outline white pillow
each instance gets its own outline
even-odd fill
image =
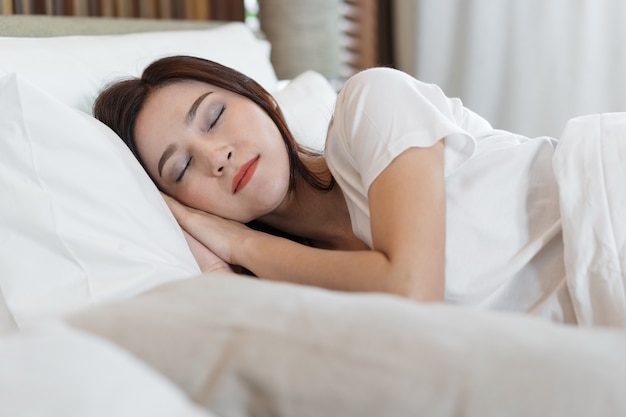
[[[310,70],[299,75],[273,94],[283,113],[290,129],[299,143],[314,150],[323,151],[329,122],[333,113],[337,94],[327,79],[319,73]]]
[[[209,417],[215,415],[193,404],[184,393],[163,376],[112,344],[101,339],[70,328],[60,323],[53,323],[44,327],[0,340],[0,416],[7,417],[11,416],[116,417],[135,417],[140,416],[161,417]]]
[[[107,127],[89,115],[66,106],[43,92],[19,75],[8,75],[0,78],[0,189],[3,195],[0,210],[0,290],[7,306],[0,306],[0,334],[9,332],[12,327],[22,327],[43,317],[72,311],[96,302],[127,297],[166,281],[197,274],[199,269],[174,218],[148,176],[120,139]]]
[[[214,29],[153,32],[118,35],[70,36],[43,38],[0,38],[0,49],[2,56],[0,63],[0,76],[15,72],[20,74],[65,103],[89,113],[95,98],[104,85],[120,77],[138,76],[149,63],[163,56],[185,54],[210,59],[239,70],[255,80],[270,91],[274,91],[277,81],[270,59],[270,46],[267,41],[257,38],[251,30],[242,23],[229,23]]]
[[[0,76],[12,73],[19,74],[2,80],[0,106],[0,138],[0,188],[7,189],[5,202],[0,209],[0,249],[6,249],[0,256],[0,334],[26,325],[42,317],[72,311],[94,302],[129,296],[158,283],[199,272],[181,236],[179,229],[142,169],[120,140],[98,122],[63,105],[90,113],[95,96],[109,82],[125,76],[138,76],[146,65],[160,57],[173,54],[190,54],[214,60],[244,72],[273,93],[278,83],[269,59],[270,43],[259,39],[242,23],[230,23],[211,30],[157,32],[123,35],[38,38],[0,38]],[[306,146],[321,150],[336,94],[326,79],[318,73],[307,72],[292,81],[276,96],[298,140]],[[48,205],[56,211],[45,210]]]

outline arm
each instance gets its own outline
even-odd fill
[[[423,301],[442,301],[444,292],[445,216],[445,188],[443,176],[443,145],[440,141],[431,148],[412,148],[404,152],[389,165],[371,186],[369,194],[374,250],[354,252],[334,251],[314,249],[276,239],[250,236],[235,254],[238,261],[250,268],[257,268],[259,276],[320,286],[334,289],[360,291],[381,291],[400,295]]]
[[[429,148],[410,148],[395,159],[379,176],[369,190],[374,251],[332,251],[307,247],[285,239],[250,230],[242,225],[184,207],[177,203],[170,204],[181,225],[227,262],[244,266],[262,278],[319,286],[332,289],[355,291],[379,291],[397,294],[424,301],[437,301],[443,299],[445,235],[445,193],[443,175],[443,145],[441,141]]]
[[[443,140],[428,148],[410,148],[398,156],[370,186],[369,195],[373,248],[385,254],[391,266],[395,283],[405,295],[422,300],[444,300],[445,277],[446,197],[443,163]]]

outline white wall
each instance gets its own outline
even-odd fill
[[[567,119],[582,114],[613,111],[626,111],[626,1],[620,0],[394,0],[396,52],[398,67],[425,81],[439,84],[449,96],[460,97],[467,106],[485,117],[496,127],[532,136],[548,135],[558,137]]]

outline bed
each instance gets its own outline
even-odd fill
[[[0,16],[0,249],[0,416],[343,416],[599,416],[626,415],[626,334],[620,328],[560,325],[524,315],[480,311],[451,305],[420,304],[389,295],[343,293],[240,276],[200,273],[177,224],[152,183],[119,139],[90,115],[92,101],[104,84],[120,77],[137,74],[150,60],[173,53],[203,56],[231,66],[255,78],[276,97],[299,141],[315,149],[323,146],[325,126],[334,106],[335,91],[325,78],[310,70],[288,81],[277,79],[269,58],[270,44],[242,23],[168,21]],[[608,125],[624,123],[619,114],[575,120],[567,127],[573,136],[593,136]],[[599,216],[622,231],[623,199],[612,202]],[[559,175],[569,177],[580,162],[563,157]],[[593,239],[594,231],[572,225],[573,240]],[[589,304],[590,325],[596,312],[610,303],[599,297]],[[572,191],[568,198],[585,202],[588,197]],[[623,306],[616,301],[614,310],[601,310],[609,316]]]

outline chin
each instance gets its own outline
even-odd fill
[[[287,190],[279,193],[273,192],[269,190],[264,193],[260,193],[264,199],[258,201],[255,205],[255,209],[251,220],[255,220],[279,212],[281,207],[285,202],[288,195]]]

